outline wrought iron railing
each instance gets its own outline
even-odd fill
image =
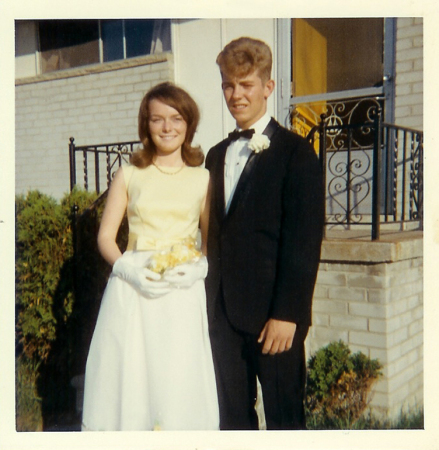
[[[379,239],[381,226],[405,231],[409,227],[422,229],[423,223],[423,132],[381,122],[381,110],[379,105],[374,108],[375,114],[368,114],[366,122],[358,123],[335,121],[322,113],[320,123],[312,128],[307,137],[318,151],[324,178],[326,193],[326,229],[371,229],[371,239]],[[71,190],[77,183],[77,178],[82,177],[83,187],[87,190],[94,185],[94,190],[100,194],[103,187],[108,188],[115,172],[124,162],[128,162],[130,156],[139,145],[139,141],[94,145],[76,146],[73,138],[70,138],[69,150],[70,158],[70,184]],[[76,159],[78,152],[82,157],[82,166],[78,166]]]
[[[122,162],[129,162],[129,158],[139,145],[140,141],[135,141],[105,144],[77,146],[74,142],[74,138],[71,136],[69,146],[70,174],[70,189],[72,190],[77,183],[78,176],[82,176],[83,182],[83,186],[87,191],[93,184],[95,192],[100,193],[104,185],[106,190],[109,186],[116,170],[122,165]],[[78,167],[77,158],[78,154],[82,156],[82,167]],[[105,169],[103,174],[101,169],[103,165]]]
[[[326,125],[332,125],[355,124],[373,122],[372,115],[377,108],[384,108],[384,97],[361,97],[343,98],[335,100],[320,101],[316,101],[294,104],[289,112],[288,123],[292,130],[302,136],[306,136],[314,126],[320,122],[321,113],[326,115]]]
[[[350,229],[370,226],[372,240],[379,239],[381,225],[391,225],[395,228],[403,230],[411,223],[415,227],[422,229],[423,223],[423,133],[419,131],[381,122],[381,110],[378,106],[368,122],[362,123],[339,123],[329,122],[323,113],[319,125],[313,127],[308,135],[308,139],[318,150],[323,173],[326,192],[326,229],[335,228]]]

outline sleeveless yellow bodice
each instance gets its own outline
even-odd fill
[[[196,239],[202,205],[207,193],[209,174],[206,169],[198,167],[186,167],[177,173],[178,168],[165,167],[161,168],[168,173],[162,173],[153,165],[144,168],[140,168],[131,165],[122,167],[128,194],[128,202],[127,211],[129,226],[129,237],[127,250],[155,250],[168,247],[188,237]]]

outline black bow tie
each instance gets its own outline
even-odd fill
[[[240,130],[242,131],[234,130],[233,132],[229,133],[228,138],[231,141],[235,141],[242,137],[247,139],[251,139],[251,138],[255,132],[255,130],[253,129],[248,129],[244,130]]]

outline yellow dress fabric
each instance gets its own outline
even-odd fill
[[[173,289],[164,296],[154,299],[147,298],[126,281],[111,273],[103,298],[88,355],[85,379],[83,414],[83,430],[107,431],[190,430],[219,430],[219,416],[217,392],[208,328],[204,279],[199,279],[189,288]],[[154,166],[141,169],[128,165],[123,171],[128,192],[128,214],[130,230],[129,247],[121,257],[127,264],[140,268],[148,267],[150,256],[160,248],[169,246],[174,241],[196,236],[201,209],[207,191],[209,175],[206,169],[186,167],[175,175],[163,174]]]
[[[206,169],[198,167],[186,167],[177,172],[181,168],[160,167],[166,174],[152,165],[142,169],[130,165],[122,167],[129,200],[127,211],[130,232],[127,250],[151,250],[165,248],[187,237],[196,238],[199,225],[199,219],[203,202],[207,192],[209,174]]]

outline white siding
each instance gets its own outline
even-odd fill
[[[234,120],[229,113],[223,99],[221,88],[221,80],[216,58],[224,46],[232,40],[242,36],[246,36],[263,40],[271,47],[273,54],[273,72],[272,76],[276,81],[276,49],[275,45],[276,19],[206,19],[204,20],[181,20],[175,21],[173,32],[174,38],[175,74],[176,82],[189,91],[200,107],[202,118],[196,139],[205,151],[224,138],[235,126]],[[269,99],[268,110],[271,115],[275,116],[275,93]]]

